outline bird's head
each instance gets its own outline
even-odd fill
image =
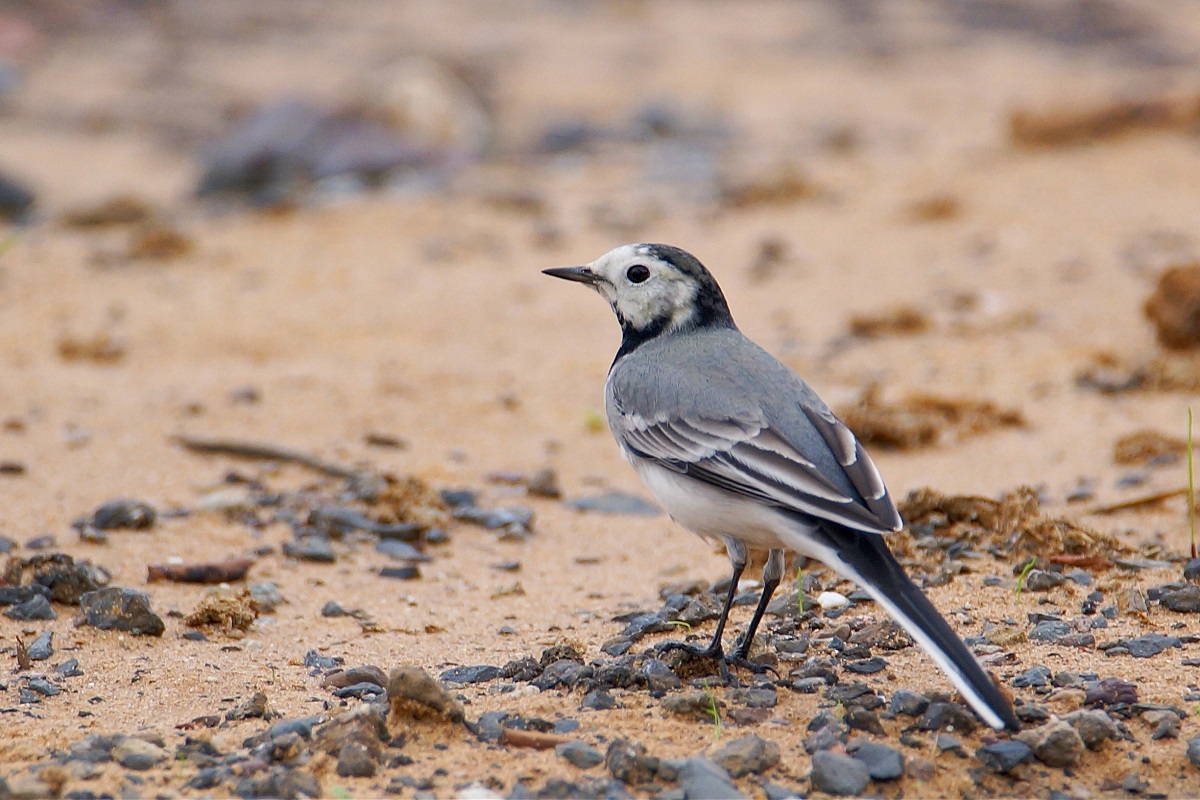
[[[586,266],[545,269],[545,274],[586,284],[609,301],[626,335],[644,339],[663,334],[709,326],[733,326],[733,320],[721,289],[706,268],[692,255],[678,248],[661,244],[626,244],[610,251]]]

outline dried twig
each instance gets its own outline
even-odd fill
[[[176,435],[171,438],[184,447],[194,452],[209,454],[221,454],[250,459],[278,461],[298,464],[333,477],[350,479],[360,475],[361,471],[351,469],[325,461],[315,456],[282,446],[266,443],[234,440],[206,439],[182,435]]]
[[[1185,487],[1177,489],[1156,493],[1109,505],[1093,508],[1088,513],[1094,515],[1106,515],[1154,504],[1176,497],[1188,495],[1188,489]]]

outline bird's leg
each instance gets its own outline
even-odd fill
[[[763,591],[753,616],[746,630],[736,646],[733,654],[725,660],[729,663],[748,669],[757,673],[768,671],[770,667],[749,661],[748,656],[755,634],[772,596],[783,576],[785,562],[784,551],[780,549],[773,549],[768,552],[768,557],[762,573]]]
[[[722,639],[728,616],[737,592],[737,587],[747,561],[747,549],[739,540],[727,539],[726,545],[733,569],[727,594],[712,641],[706,649],[682,642],[666,642],[656,648],[659,653],[675,650],[682,650],[697,658],[712,659],[718,663],[722,678],[728,680],[732,678],[726,666],[727,660],[722,647]]]

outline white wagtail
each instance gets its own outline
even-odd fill
[[[707,269],[688,252],[661,244],[629,244],[614,249],[587,266],[546,269],[545,274],[590,285],[610,303],[622,329],[622,341],[609,372],[604,395],[609,425],[624,455],[666,511],[679,524],[708,541],[724,543],[734,569],[711,646],[692,653],[743,665],[769,600],[782,577],[786,549],[817,559],[864,588],[933,658],[984,721],[995,729],[1020,727],[1009,702],[921,590],[912,583],[887,546],[884,535],[902,529],[901,518],[874,463],[853,434],[802,379],[738,331],[721,290]],[[768,551],[761,597],[751,621],[732,658],[726,658],[720,640],[750,548]]]

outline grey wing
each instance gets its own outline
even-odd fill
[[[618,410],[611,421],[623,445],[635,455],[732,492],[869,533],[884,533],[900,529],[903,523],[875,465],[851,431],[826,408],[803,408],[811,428],[807,442],[795,442],[762,419],[710,418],[695,416],[648,420],[639,415]],[[831,455],[840,474],[827,475],[833,463]]]

